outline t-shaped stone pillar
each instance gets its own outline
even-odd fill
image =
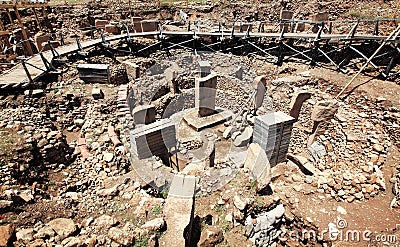
[[[209,75],[197,79],[195,84],[195,106],[197,110],[198,108],[198,113],[199,117],[205,117],[211,115],[215,113],[216,85],[217,87],[217,75],[213,74],[209,74]]]

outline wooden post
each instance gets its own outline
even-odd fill
[[[0,30],[3,31],[5,30],[5,28],[3,23],[0,19]]]
[[[19,14],[17,6],[14,6],[14,11],[18,20],[20,28],[21,28],[22,35],[24,40],[25,40],[24,42],[28,52],[28,55],[32,56],[33,55],[33,51],[25,29],[21,18]]]
[[[6,8],[6,13],[7,11],[8,17],[9,19],[11,24],[13,24],[13,20],[8,8]]]
[[[43,5],[42,10],[43,18],[46,18],[47,16],[46,10],[44,6]]]
[[[42,30],[41,24],[36,11],[34,7],[32,9],[34,13],[35,18],[39,29],[41,32]]]

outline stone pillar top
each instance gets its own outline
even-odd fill
[[[203,60],[201,61],[199,61],[200,71],[200,77],[204,77],[210,74],[211,72],[211,65],[209,61]]]

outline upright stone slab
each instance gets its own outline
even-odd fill
[[[179,93],[179,85],[176,79],[177,77],[177,73],[173,67],[169,67],[171,68],[168,68],[164,71],[165,77],[169,85],[171,93],[175,94],[178,93]]]
[[[133,109],[132,111],[132,115],[134,122],[136,125],[143,124],[149,124],[155,122],[155,106],[153,105],[141,105],[143,106],[138,106]]]
[[[130,132],[131,150],[140,159],[149,158],[155,155],[165,157],[165,156],[170,148],[175,147],[177,143],[175,125],[168,119],[162,119],[162,120],[134,129]]]
[[[199,78],[196,80],[195,91],[195,106],[198,111],[198,115],[201,117],[205,117],[211,115],[215,113],[216,88],[217,84],[217,75],[213,74],[212,74],[207,75],[207,76]]]
[[[304,32],[305,30],[305,23],[297,23],[296,26],[295,31],[298,32]]]
[[[142,32],[150,32],[157,31],[158,29],[158,23],[160,23],[156,20],[143,20],[145,21],[141,21],[142,28]]]
[[[301,108],[305,100],[309,99],[311,97],[311,93],[307,91],[301,91],[297,93],[296,93],[291,102],[290,107],[291,108],[290,115],[292,117],[297,121],[300,113]]]
[[[254,108],[255,112],[260,106],[261,108],[266,92],[267,92],[266,83],[266,78],[263,76],[259,76],[255,78],[253,85],[254,90],[256,90],[255,96],[254,99]]]
[[[282,112],[274,112],[259,116],[256,117],[254,126],[253,143],[259,144],[263,150],[265,150],[270,162],[271,166],[275,165],[286,160],[286,155],[288,150],[293,124],[295,120],[294,118]]]
[[[283,20],[291,20],[293,17],[293,11],[287,10],[282,9],[280,13],[280,19]],[[290,28],[290,24],[288,23],[282,23],[284,24],[280,24],[280,30],[281,32],[284,28],[284,32],[288,32]]]
[[[329,13],[325,12],[321,12],[314,14],[312,17],[312,21],[315,22],[324,22],[329,20]]]
[[[170,246],[181,247],[192,246],[192,227],[194,216],[194,197],[196,186],[196,177],[192,176],[175,175],[172,181],[167,199],[163,210],[167,224],[167,230],[159,242],[163,246]]]
[[[271,167],[267,156],[265,152],[260,145],[255,143],[251,143],[248,149],[246,159],[243,167],[248,169],[250,174],[253,178],[257,180],[257,191],[261,191],[266,188],[269,184],[271,180]]]

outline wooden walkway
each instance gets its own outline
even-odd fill
[[[236,32],[232,34],[229,30],[221,32],[190,32],[168,31],[162,32],[163,37],[204,37],[245,38],[261,38],[282,40],[285,39],[297,39],[314,40],[317,36],[314,34],[302,33],[256,33]],[[29,79],[21,63],[4,72],[0,76],[0,91],[20,88],[29,85]],[[322,34],[317,38],[320,40],[343,41],[349,40],[358,41],[383,41],[387,39],[387,36],[380,36],[356,34],[349,39],[347,34]],[[46,74],[47,70],[43,61],[39,54],[36,54],[25,61],[26,66],[33,81]],[[75,53],[79,51],[78,44],[74,43],[58,47],[55,49],[60,57]],[[91,40],[81,42],[82,49],[86,49],[97,46],[102,44],[102,38]],[[137,37],[154,36],[162,34],[158,31],[152,31],[154,32],[133,33],[129,34],[131,38]],[[107,42],[124,39],[128,38],[126,34],[105,37]],[[42,53],[47,61],[51,62],[53,58],[52,51],[47,51]],[[398,44],[400,40],[397,38],[388,42]]]
[[[15,88],[15,89],[27,86],[30,82],[22,64],[20,63],[10,69],[4,72],[0,76],[0,90],[7,90]],[[33,81],[35,81],[39,78],[47,73],[47,69],[40,55],[36,54],[25,61],[26,66]],[[75,43],[70,44],[58,47],[55,49],[60,57],[75,53],[79,51],[78,45]],[[87,49],[101,44],[103,39],[95,39],[92,40],[81,42],[82,49]],[[112,41],[126,38],[128,36],[125,34],[123,35],[117,35],[106,38],[108,42]],[[42,53],[44,57],[47,61],[51,62],[53,58],[53,53],[49,50]],[[151,33],[146,33],[145,36],[151,35],[155,35],[159,32],[153,32]],[[135,34],[131,34],[131,37],[140,36]]]

